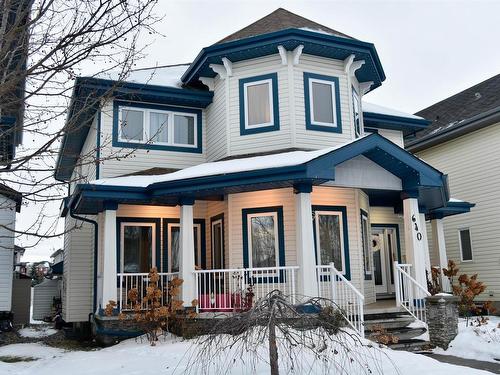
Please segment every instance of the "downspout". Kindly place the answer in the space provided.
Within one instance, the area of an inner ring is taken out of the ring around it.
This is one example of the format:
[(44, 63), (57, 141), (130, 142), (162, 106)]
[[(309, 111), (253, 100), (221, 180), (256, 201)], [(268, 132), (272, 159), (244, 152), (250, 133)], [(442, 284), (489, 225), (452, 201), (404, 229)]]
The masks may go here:
[(93, 285), (93, 312), (89, 316), (89, 321), (91, 315), (96, 311), (97, 303), (97, 294), (96, 296), (97, 288), (97, 273), (98, 251), (98, 225), (97, 221), (76, 215), (74, 212), (71, 204), (69, 212), (71, 218), (85, 222), (94, 225), (94, 257), (93, 278), (94, 276)]

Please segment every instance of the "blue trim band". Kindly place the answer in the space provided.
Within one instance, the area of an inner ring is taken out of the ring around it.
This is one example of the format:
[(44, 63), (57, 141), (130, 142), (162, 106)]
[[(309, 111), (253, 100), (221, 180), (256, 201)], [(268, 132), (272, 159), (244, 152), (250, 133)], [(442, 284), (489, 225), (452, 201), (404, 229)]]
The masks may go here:
[[(347, 210), (346, 206), (326, 205), (312, 205), (313, 217), (316, 211), (321, 211), (342, 212), (343, 241), (344, 245), (344, 257), (345, 269), (343, 273), (347, 280), (351, 280), (350, 260), (349, 241), (348, 229)], [(313, 220), (313, 226), (314, 240), (315, 250), (316, 264), (318, 264), (317, 254), (317, 250), (316, 225), (314, 218)]]
[[(276, 213), (277, 215), (278, 240), (279, 258), (279, 266), (284, 267), (286, 263), (285, 256), (284, 224), (283, 211), (283, 206), (272, 206), (268, 207), (246, 208), (242, 209), (242, 219), (243, 253), (243, 264), (244, 268), (249, 268), (249, 250), (248, 215), (258, 213)], [(280, 273), (279, 281), (277, 277), (274, 278), (274, 282), (283, 282), (284, 275), (281, 271)], [(265, 278), (259, 277), (258, 280), (266, 282)]]
[[(194, 153), (202, 153), (202, 110), (196, 109), (151, 104), (147, 103), (139, 103), (127, 101), (114, 100), (113, 105), (113, 120), (112, 143), (113, 147), (155, 150)], [(119, 108), (123, 106), (145, 109), (154, 109), (166, 111), (172, 111), (191, 114), (195, 114), (197, 121), (196, 125), (197, 129), (197, 146), (195, 147), (153, 144), (149, 143), (119, 141), (118, 137)]]
[[(340, 98), (339, 79), (338, 77), (322, 75), (308, 72), (303, 72), (304, 88), (305, 116), (306, 129), (311, 130), (338, 133), (342, 133), (341, 105)], [(316, 79), (335, 83), (334, 84), (335, 97), (331, 99), (335, 101), (336, 121), (336, 126), (322, 125), (313, 123), (311, 111), (311, 94), (309, 90), (309, 83), (310, 79)]]
[[(279, 118), (279, 108), (278, 85), (278, 76), (276, 72), (268, 74), (250, 77), (239, 80), (239, 101), (240, 123), (240, 135), (244, 135), (255, 134), (272, 131), (276, 131), (280, 129)], [(246, 127), (246, 112), (244, 96), (245, 98), (245, 84), (258, 81), (269, 80), (270, 78), (272, 85), (273, 115), (272, 113), (273, 124), (268, 126), (251, 128)]]

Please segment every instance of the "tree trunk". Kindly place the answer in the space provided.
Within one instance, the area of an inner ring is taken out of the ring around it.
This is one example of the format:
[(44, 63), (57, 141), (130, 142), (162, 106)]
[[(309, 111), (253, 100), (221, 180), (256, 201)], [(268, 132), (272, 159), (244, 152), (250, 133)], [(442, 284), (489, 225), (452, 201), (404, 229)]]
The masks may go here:
[(269, 327), (269, 355), (270, 363), (271, 375), (279, 375), (278, 358), (278, 352), (276, 340), (276, 334), (274, 316), (271, 316)]

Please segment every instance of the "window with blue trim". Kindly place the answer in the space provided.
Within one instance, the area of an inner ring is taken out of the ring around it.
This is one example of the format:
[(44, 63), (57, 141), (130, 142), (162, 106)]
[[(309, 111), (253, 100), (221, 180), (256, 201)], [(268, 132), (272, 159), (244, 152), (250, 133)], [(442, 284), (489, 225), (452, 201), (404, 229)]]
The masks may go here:
[(368, 215), (365, 211), (361, 210), (360, 216), (360, 220), (362, 241), (363, 259), (364, 267), (365, 280), (371, 280), (371, 273), (372, 275), (371, 266), (370, 248), (369, 237), (369, 229), (370, 227), (368, 223)]
[(354, 128), (355, 138), (358, 138), (362, 136), (362, 125), (360, 116), (361, 110), (361, 103), (359, 95), (356, 90), (352, 87), (352, 102), (353, 106), (352, 110), (353, 114)]
[(313, 130), (342, 133), (341, 123), (340, 100), (339, 79), (336, 77), (304, 72), (304, 91), (305, 103), (306, 129)]
[(115, 101), (114, 106), (113, 146), (120, 147), (133, 147), (151, 149), (179, 151), (201, 153), (201, 110), (173, 107), (153, 104)]
[[(163, 229), (167, 231), (167, 237), (168, 241), (167, 246), (168, 259), (171, 259), (168, 263), (168, 272), (179, 272), (179, 266), (180, 254), (179, 250), (180, 242), (180, 223), (176, 222), (168, 222), (166, 228)], [(203, 263), (202, 260), (202, 238), (201, 233), (203, 229), (201, 223), (193, 223), (195, 266), (201, 268)]]
[(122, 273), (148, 273), (152, 267), (156, 264), (156, 224), (147, 222), (122, 222), (120, 227), (121, 245), (121, 257), (122, 261), (120, 267)]
[(239, 80), (240, 120), (240, 134), (243, 135), (270, 131), (279, 130), (279, 118), (277, 77), (277, 73), (268, 74)]

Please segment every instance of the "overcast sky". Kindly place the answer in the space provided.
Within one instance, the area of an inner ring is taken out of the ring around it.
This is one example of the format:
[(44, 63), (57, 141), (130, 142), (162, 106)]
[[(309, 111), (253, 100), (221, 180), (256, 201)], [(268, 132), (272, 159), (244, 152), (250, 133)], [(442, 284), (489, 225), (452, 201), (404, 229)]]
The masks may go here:
[[(500, 1), (286, 1), (218, 1), (160, 0), (157, 11), (165, 17), (156, 29), (165, 37), (156, 36), (154, 40), (143, 38), (143, 43), (151, 43), (147, 50), (147, 57), (139, 63), (141, 67), (191, 62), (202, 48), (210, 45), (230, 34), (281, 7), (358, 39), (375, 44), (387, 77), (381, 86), (366, 96), (366, 101), (413, 113), (490, 77), (500, 73)], [(62, 240), (52, 239), (43, 242), (36, 248), (27, 250), (25, 260), (29, 261), (47, 259), (52, 251), (62, 246)], [(30, 208), (18, 215), (18, 220), (32, 220), (34, 209)], [(58, 206), (53, 206), (56, 215)]]

